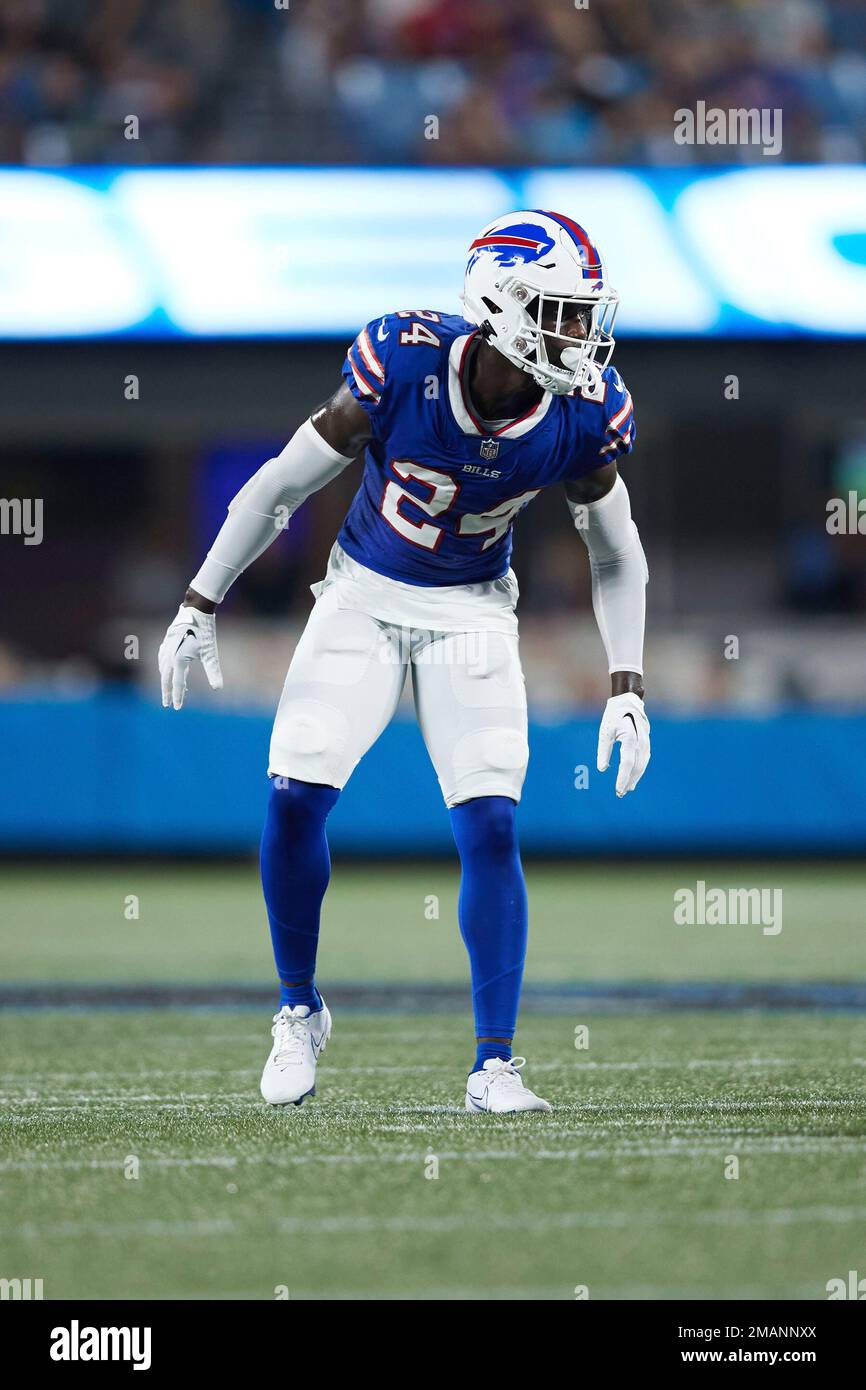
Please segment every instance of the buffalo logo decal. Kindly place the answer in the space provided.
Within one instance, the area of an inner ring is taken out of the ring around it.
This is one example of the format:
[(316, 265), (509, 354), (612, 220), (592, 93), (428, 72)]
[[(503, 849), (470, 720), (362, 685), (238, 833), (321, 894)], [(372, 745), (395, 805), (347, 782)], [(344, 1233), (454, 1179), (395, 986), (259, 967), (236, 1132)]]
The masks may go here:
[(474, 266), (481, 253), (487, 251), (502, 267), (512, 267), (522, 263), (535, 262), (552, 251), (555, 243), (552, 237), (538, 224), (525, 223), (506, 225), (476, 239), (471, 243), (468, 270)]

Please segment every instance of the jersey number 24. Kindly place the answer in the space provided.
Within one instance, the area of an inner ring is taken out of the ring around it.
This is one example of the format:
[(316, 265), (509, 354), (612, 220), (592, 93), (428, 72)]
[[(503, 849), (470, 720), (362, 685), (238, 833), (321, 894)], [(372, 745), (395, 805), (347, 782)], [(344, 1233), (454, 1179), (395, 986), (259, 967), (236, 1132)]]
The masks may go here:
[[(433, 521), (415, 522), (401, 512), (401, 503), (406, 499), (433, 519), (449, 511), (456, 501), (460, 488), (459, 482), (448, 475), (408, 460), (393, 460), (390, 466), (400, 479), (413, 480), (429, 490), (429, 497), (422, 499), (394, 480), (388, 481), (382, 497), (381, 512), (385, 521), (407, 541), (428, 551), (436, 552), (446, 531)], [(463, 536), (487, 536), (480, 549), (486, 550), (503, 536), (520, 510), (537, 496), (540, 489), (523, 492), (515, 497), (504, 500), (488, 511), (480, 514), (465, 514), (460, 517), (457, 534)]]

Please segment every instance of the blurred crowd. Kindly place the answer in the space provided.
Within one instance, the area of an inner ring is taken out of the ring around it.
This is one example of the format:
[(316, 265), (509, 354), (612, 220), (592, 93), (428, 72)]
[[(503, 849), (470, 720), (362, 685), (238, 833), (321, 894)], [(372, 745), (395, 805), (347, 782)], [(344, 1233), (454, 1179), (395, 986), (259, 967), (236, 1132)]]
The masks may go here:
[(784, 113), (783, 161), (858, 162), (866, 155), (866, 3), (858, 0), (487, 0), (199, 0), (5, 0), (0, 13), (0, 162), (33, 165), (80, 163), (242, 163), (653, 164), (760, 160), (760, 146), (676, 145), (673, 113), (701, 101), (719, 108), (781, 108)]
[[(788, 508), (776, 482), (771, 483), (769, 513), (759, 506), (761, 533), (752, 531), (737, 497), (730, 514), (711, 506), (698, 533), (682, 514), (685, 496), (692, 493), (695, 456), (687, 452), (688, 465), (664, 475), (649, 449), (626, 468), (651, 572), (647, 662), (656, 706), (693, 713), (727, 709), (758, 713), (791, 706), (866, 709), (866, 533), (829, 534), (825, 524), (827, 495), (866, 495), (866, 422), (825, 460), (823, 450), (807, 455), (798, 468), (809, 476), (799, 505)], [(93, 692), (105, 682), (132, 682), (149, 698), (157, 698), (155, 652), (171, 616), (224, 514), (227, 500), (260, 459), (274, 452), (272, 440), (237, 447), (125, 449), (98, 443), (62, 451), (10, 449), (7, 476), (18, 491), (44, 496), (48, 523), (43, 545), (28, 547), (12, 536), (0, 548), (0, 592), (19, 595), (0, 612), (0, 703), (8, 693)], [(593, 613), (589, 566), (558, 489), (548, 489), (515, 527), (514, 566), (520, 581), (521, 650), (534, 717), (556, 719), (575, 707), (594, 708), (605, 699), (610, 680)], [(287, 664), (313, 603), (309, 585), (318, 578), (358, 481), (357, 468), (340, 477), (299, 509), (286, 531), (243, 576), (220, 609), (219, 630), (226, 689), (214, 698), (197, 681), (195, 698), (227, 707), (272, 708), (279, 695)], [(671, 507), (681, 521), (670, 528)]]

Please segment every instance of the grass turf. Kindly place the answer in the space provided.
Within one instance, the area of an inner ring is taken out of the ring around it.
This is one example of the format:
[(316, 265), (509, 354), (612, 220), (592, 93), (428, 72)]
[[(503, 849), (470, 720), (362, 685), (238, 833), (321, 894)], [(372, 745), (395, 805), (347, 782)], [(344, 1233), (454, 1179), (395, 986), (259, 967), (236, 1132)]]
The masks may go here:
[[(557, 1106), (549, 1116), (473, 1117), (461, 1111), (466, 1027), (457, 1018), (342, 1015), (320, 1069), (319, 1098), (300, 1109), (271, 1110), (257, 1100), (257, 1082), (268, 1034), (255, 1011), (4, 1013), (3, 1156), (0, 1162), (0, 1273), (45, 1280), (45, 1297), (272, 1299), (282, 1285), (292, 1298), (571, 1298), (585, 1284), (591, 1298), (826, 1298), (826, 1280), (862, 1267), (866, 1220), (863, 1197), (866, 1017), (791, 1013), (665, 1013), (639, 1017), (527, 1018), (517, 1041), (530, 1056), (529, 1080)], [(589, 1023), (589, 1049), (574, 1048), (574, 1024)], [(739, 1178), (724, 1177), (731, 1154), (739, 1159)]]
[[(461, 1110), (470, 1031), (468, 1017), (340, 1014), (321, 1070), (320, 1098), (297, 1111), (271, 1111), (257, 1099), (269, 1019), (256, 1011), (6, 1012), (0, 1013), (4, 1078), (0, 1154), (0, 1277), (44, 1278), (46, 1297), (272, 1297), (285, 1285), (293, 1298), (570, 1298), (584, 1284), (593, 1298), (824, 1298), (827, 1280), (863, 1268), (866, 1016), (812, 1012), (670, 1012), (635, 1016), (525, 1017), (516, 1043), (530, 1057), (528, 1080), (557, 1105), (550, 1116), (468, 1117)], [(631, 980), (857, 980), (863, 975), (860, 934), (866, 870), (856, 865), (530, 866), (530, 981)], [(131, 865), (72, 870), (21, 869), (0, 874), (0, 948), (6, 981), (270, 981), (272, 968), (254, 866), (192, 867)], [(359, 868), (337, 865), (324, 916), (320, 979), (347, 981), (466, 982), (466, 961), (455, 923), (457, 872), (448, 864)], [(672, 892), (700, 877), (710, 885), (783, 888), (784, 930), (770, 938), (757, 927), (676, 927)], [(589, 1024), (589, 1050), (574, 1050), (576, 1024)], [(739, 1179), (724, 1177), (728, 1155), (739, 1157)], [(139, 918), (123, 915), (130, 894), (139, 897)], [(439, 918), (424, 915), (429, 894), (439, 897)], [(424, 1177), (431, 1153), (439, 1161), (439, 1178)], [(126, 1159), (137, 1160), (139, 1177), (125, 1177)]]
[[(534, 981), (639, 980), (856, 980), (863, 977), (862, 907), (866, 894), (866, 866), (858, 864), (664, 864), (529, 866), (530, 936), (527, 978)], [(101, 868), (25, 868), (0, 872), (0, 954), (5, 982), (52, 979), (72, 981), (271, 981), (274, 969), (255, 865), (194, 867), (130, 864)], [(325, 902), (319, 962), (321, 980), (465, 981), (468, 965), (456, 925), (457, 865), (438, 863), (368, 867), (337, 864)], [(709, 886), (781, 888), (784, 908), (782, 932), (766, 936), (759, 926), (680, 926), (673, 922), (673, 893), (703, 878)], [(138, 917), (125, 917), (127, 898), (136, 896)], [(431, 896), (438, 900), (438, 917), (425, 916)]]

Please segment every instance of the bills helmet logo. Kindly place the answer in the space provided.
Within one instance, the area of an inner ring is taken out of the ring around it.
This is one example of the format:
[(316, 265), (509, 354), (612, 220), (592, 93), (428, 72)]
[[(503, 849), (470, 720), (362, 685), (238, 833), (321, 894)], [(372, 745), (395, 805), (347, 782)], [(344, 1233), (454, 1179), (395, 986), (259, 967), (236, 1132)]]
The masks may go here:
[(470, 246), (470, 256), (466, 271), (472, 269), (482, 252), (492, 255), (495, 261), (504, 267), (512, 267), (519, 264), (538, 261), (554, 249), (554, 240), (540, 225), (531, 223), (515, 223), (495, 230), (474, 240)]

